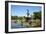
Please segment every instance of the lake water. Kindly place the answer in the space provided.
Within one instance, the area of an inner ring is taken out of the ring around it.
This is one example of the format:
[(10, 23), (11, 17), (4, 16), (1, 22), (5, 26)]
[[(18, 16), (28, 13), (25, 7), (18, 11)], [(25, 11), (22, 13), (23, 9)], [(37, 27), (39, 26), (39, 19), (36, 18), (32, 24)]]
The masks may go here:
[(11, 28), (14, 28), (12, 29), (17, 28), (25, 28), (25, 25), (23, 25), (20, 23), (15, 23), (15, 21), (13, 19), (11, 22)]

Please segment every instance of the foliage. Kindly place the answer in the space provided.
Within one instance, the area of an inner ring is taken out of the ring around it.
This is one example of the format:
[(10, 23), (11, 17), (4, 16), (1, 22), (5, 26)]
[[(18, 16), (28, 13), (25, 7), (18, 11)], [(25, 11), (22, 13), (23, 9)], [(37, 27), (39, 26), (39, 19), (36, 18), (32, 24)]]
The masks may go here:
[(21, 20), (27, 18), (25, 16), (21, 17), (15, 16), (11, 16), (11, 19), (14, 20)]
[(41, 11), (37, 12), (32, 13), (34, 14), (33, 17), (34, 15), (34, 19), (41, 19)]
[(27, 17), (29, 17), (30, 13), (29, 15), (29, 10), (27, 8)]
[(19, 16), (11, 16), (11, 19), (14, 20), (16, 19), (17, 21), (18, 17)]

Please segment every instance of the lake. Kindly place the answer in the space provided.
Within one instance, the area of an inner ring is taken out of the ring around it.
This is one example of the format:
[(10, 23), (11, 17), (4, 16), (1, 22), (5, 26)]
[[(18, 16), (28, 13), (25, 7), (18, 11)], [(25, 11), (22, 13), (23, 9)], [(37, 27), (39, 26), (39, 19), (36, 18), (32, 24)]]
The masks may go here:
[(27, 26), (23, 25), (21, 24), (23, 23), (15, 23), (15, 20), (12, 20), (11, 23), (11, 27), (12, 29), (17, 28), (25, 28)]

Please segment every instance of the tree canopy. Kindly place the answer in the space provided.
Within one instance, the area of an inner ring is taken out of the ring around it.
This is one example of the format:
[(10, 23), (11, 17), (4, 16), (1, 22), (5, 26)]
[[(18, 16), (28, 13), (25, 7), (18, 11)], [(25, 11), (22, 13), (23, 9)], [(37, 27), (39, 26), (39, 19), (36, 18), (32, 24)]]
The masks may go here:
[(32, 13), (34, 14), (33, 17), (34, 15), (34, 19), (41, 19), (41, 11), (37, 12)]

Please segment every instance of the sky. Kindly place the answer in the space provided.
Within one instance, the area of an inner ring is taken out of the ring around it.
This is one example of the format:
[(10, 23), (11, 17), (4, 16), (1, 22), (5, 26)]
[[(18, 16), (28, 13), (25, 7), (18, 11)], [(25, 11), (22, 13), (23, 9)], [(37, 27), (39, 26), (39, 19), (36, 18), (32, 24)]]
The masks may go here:
[(30, 15), (34, 13), (32, 12), (36, 12), (41, 11), (41, 6), (25, 6), (15, 5), (11, 5), (11, 15), (14, 16), (26, 16), (27, 14), (27, 8), (29, 11)]

